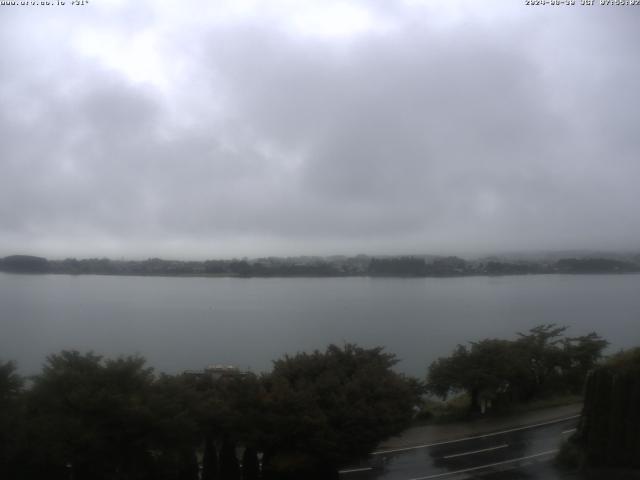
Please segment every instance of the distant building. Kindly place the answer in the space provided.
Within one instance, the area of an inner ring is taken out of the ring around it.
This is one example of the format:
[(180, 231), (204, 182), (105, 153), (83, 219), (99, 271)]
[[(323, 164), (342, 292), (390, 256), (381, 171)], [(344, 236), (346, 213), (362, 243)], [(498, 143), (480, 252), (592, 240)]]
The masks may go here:
[(207, 366), (204, 370), (204, 374), (211, 376), (210, 377), (215, 380), (225, 377), (234, 378), (247, 376), (248, 372), (242, 371), (237, 367), (232, 365), (227, 365), (215, 364)]
[(200, 371), (189, 370), (184, 372), (185, 375), (197, 378), (208, 378), (212, 380), (218, 380), (224, 378), (242, 378), (248, 375), (249, 372), (243, 371), (239, 368), (233, 365), (213, 364), (204, 368), (204, 370)]

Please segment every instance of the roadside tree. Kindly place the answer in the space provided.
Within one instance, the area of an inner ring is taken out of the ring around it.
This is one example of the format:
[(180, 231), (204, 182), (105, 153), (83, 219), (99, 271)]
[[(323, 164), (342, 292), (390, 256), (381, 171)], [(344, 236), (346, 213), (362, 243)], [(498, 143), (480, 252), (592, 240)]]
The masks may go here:
[(338, 465), (369, 453), (381, 440), (399, 432), (410, 424), (420, 393), (419, 384), (391, 370), (397, 361), (394, 355), (383, 352), (382, 348), (365, 349), (352, 344), (347, 344), (341, 348), (332, 344), (324, 352), (302, 353), (275, 360), (272, 374), (264, 379), (267, 394), (265, 404), (266, 435), (262, 440), (266, 458), (266, 471), (276, 478), (335, 478)]

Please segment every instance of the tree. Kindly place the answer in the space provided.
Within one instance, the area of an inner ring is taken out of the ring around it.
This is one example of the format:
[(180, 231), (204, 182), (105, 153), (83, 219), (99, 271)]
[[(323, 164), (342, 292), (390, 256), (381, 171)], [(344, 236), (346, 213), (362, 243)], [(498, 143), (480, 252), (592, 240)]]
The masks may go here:
[(240, 467), (236, 453), (236, 444), (228, 436), (223, 440), (220, 455), (220, 476), (222, 480), (240, 480)]
[(391, 370), (396, 361), (395, 355), (384, 353), (382, 348), (365, 349), (347, 343), (343, 348), (331, 344), (324, 352), (300, 353), (294, 356), (286, 356), (274, 362), (273, 373), (264, 379), (267, 394), (264, 408), (268, 434), (263, 439), (266, 469), (277, 472), (278, 478), (331, 478), (337, 474), (337, 467), (342, 463), (367, 454), (383, 439), (399, 432), (409, 424), (413, 415), (413, 407), (420, 401), (417, 384)]
[(534, 326), (527, 334), (520, 333), (517, 340), (486, 339), (478, 342), (470, 342), (470, 346), (458, 345), (450, 356), (437, 359), (429, 366), (427, 387), (430, 392), (444, 399), (452, 393), (465, 392), (470, 396), (470, 412), (482, 411), (486, 402), (506, 404), (528, 400), (549, 393), (580, 392), (588, 371), (594, 367), (608, 343), (595, 333), (573, 338), (562, 337), (568, 327), (558, 327), (554, 324)]
[(423, 258), (407, 257), (398, 257), (394, 258), (385, 258), (381, 259), (375, 258), (371, 259), (369, 266), (369, 272), (371, 275), (390, 276), (424, 276), (426, 272), (426, 264)]
[(610, 344), (594, 332), (587, 334), (588, 335), (564, 339), (563, 345), (566, 361), (564, 366), (565, 370), (564, 378), (570, 388), (574, 391), (581, 392), (588, 372), (595, 368), (602, 357), (602, 352)]
[(585, 402), (578, 429), (571, 441), (583, 451), (586, 462), (589, 466), (601, 467), (605, 466), (614, 467), (640, 468), (640, 431), (637, 427), (640, 423), (640, 347), (617, 354), (589, 374), (585, 390)]
[(470, 347), (458, 345), (450, 357), (441, 358), (432, 363), (429, 367), (427, 385), (430, 392), (445, 399), (452, 393), (465, 392), (470, 396), (470, 412), (483, 412), (487, 405), (500, 400), (508, 401), (514, 396), (518, 395), (518, 379), (522, 374), (522, 365), (512, 342), (495, 339), (487, 339), (477, 342), (471, 342)]
[(36, 377), (28, 399), (28, 412), (33, 421), (33, 441), (39, 445), (34, 463), (35, 474), (47, 472), (47, 478), (61, 478), (71, 476), (75, 479), (140, 478), (148, 472), (151, 463), (149, 435), (151, 431), (152, 418), (147, 405), (153, 377), (151, 369), (145, 367), (144, 359), (137, 357), (129, 357), (103, 362), (101, 357), (90, 353), (84, 354), (74, 351), (64, 351), (59, 354), (49, 356), (41, 374)]
[[(235, 443), (244, 446), (256, 446), (264, 436), (263, 405), (264, 390), (261, 381), (250, 372), (239, 375), (226, 376), (216, 379), (208, 375), (187, 376), (183, 377), (191, 390), (197, 394), (197, 401), (189, 410), (197, 423), (200, 434), (205, 441), (205, 452), (211, 452), (206, 457), (208, 463), (218, 461), (217, 465), (207, 466), (205, 474), (210, 475), (220, 467), (220, 477), (235, 475), (237, 459), (234, 461), (230, 452), (233, 448), (235, 457)], [(221, 447), (219, 459), (215, 458), (215, 445), (216, 441)]]
[(526, 334), (519, 333), (520, 339), (516, 342), (528, 362), (529, 384), (528, 398), (551, 391), (559, 392), (563, 390), (577, 393), (581, 392), (588, 372), (595, 367), (608, 343), (594, 332), (578, 337), (562, 337), (568, 328), (565, 326), (559, 327), (554, 324), (547, 324), (534, 327)]
[(211, 435), (206, 435), (203, 454), (202, 467), (202, 480), (216, 480), (219, 478), (218, 473), (218, 461), (215, 443)]
[(243, 452), (242, 469), (242, 476), (243, 480), (257, 480), (259, 477), (259, 462), (257, 454), (258, 454), (257, 450), (251, 446), (247, 446)]
[(0, 476), (7, 478), (17, 477), (20, 470), (20, 465), (24, 459), (21, 457), (24, 440), (24, 418), (22, 406), (22, 402), (24, 379), (16, 373), (16, 365), (12, 362), (0, 362)]
[(13, 255), (4, 258), (0, 264), (0, 269), (8, 272), (23, 273), (43, 273), (48, 272), (50, 268), (48, 260), (44, 258), (26, 255)]
[[(163, 479), (172, 480), (180, 480), (197, 476), (197, 462), (195, 458), (195, 451), (200, 447), (204, 434), (198, 419), (204, 406), (201, 395), (183, 375), (175, 376), (163, 374), (152, 384), (151, 393), (148, 401), (153, 421), (150, 438), (151, 442), (151, 448), (161, 462), (157, 476)], [(207, 460), (215, 462), (215, 457)]]
[(526, 359), (528, 367), (529, 387), (528, 397), (532, 397), (540, 393), (546, 388), (558, 388), (563, 366), (567, 365), (567, 356), (562, 347), (564, 340), (562, 336), (568, 327), (564, 326), (559, 327), (554, 324), (543, 324), (530, 329), (527, 334), (519, 333), (519, 339), (516, 343)]
[(16, 373), (16, 366), (14, 362), (9, 361), (7, 362), (0, 362), (0, 406), (3, 410), (16, 401), (22, 392), (24, 381), (22, 377)]

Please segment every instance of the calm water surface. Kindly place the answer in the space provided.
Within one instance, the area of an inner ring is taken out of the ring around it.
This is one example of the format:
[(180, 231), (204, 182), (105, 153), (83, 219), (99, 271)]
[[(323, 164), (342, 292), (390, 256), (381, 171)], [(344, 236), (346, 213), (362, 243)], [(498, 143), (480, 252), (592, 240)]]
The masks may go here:
[(569, 333), (577, 336), (594, 330), (610, 341), (613, 349), (640, 345), (640, 275), (556, 275), (414, 279), (376, 278), (275, 278), (271, 279), (126, 277), (0, 274), (0, 360), (15, 359), (23, 373), (36, 373), (48, 354), (64, 349), (90, 350), (107, 355), (140, 353), (158, 370), (170, 372), (201, 368), (210, 363), (230, 363), (257, 371), (270, 369), (271, 361), (286, 353), (323, 348), (330, 343), (354, 342), (367, 347), (382, 345), (402, 359), (397, 368), (409, 374), (424, 376), (428, 362), (451, 351), (457, 343), (489, 337), (509, 338), (540, 323), (556, 323), (571, 326)]

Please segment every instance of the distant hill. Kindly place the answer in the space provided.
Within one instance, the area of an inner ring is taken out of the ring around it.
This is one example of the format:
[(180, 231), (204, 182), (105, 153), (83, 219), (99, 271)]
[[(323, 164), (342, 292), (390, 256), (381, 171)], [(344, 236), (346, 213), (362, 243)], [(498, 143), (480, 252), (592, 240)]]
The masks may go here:
[(0, 270), (16, 273), (45, 273), (50, 271), (50, 267), (49, 262), (46, 258), (26, 255), (12, 255), (0, 260)]

